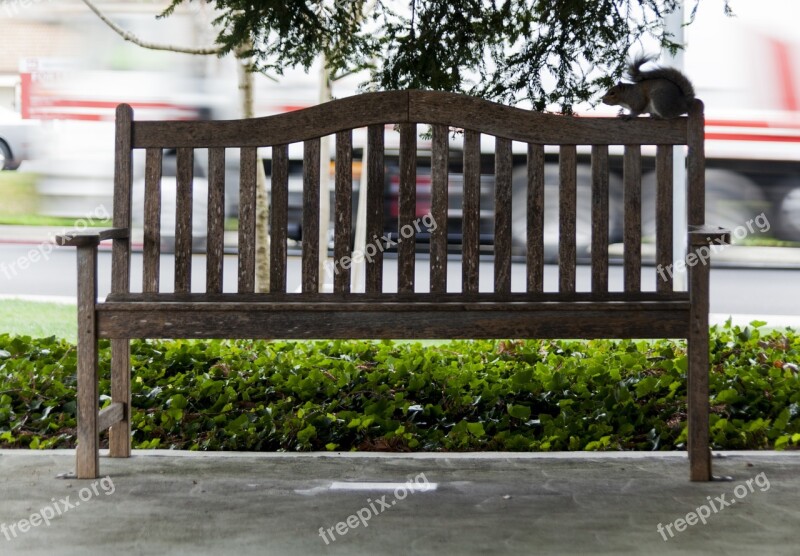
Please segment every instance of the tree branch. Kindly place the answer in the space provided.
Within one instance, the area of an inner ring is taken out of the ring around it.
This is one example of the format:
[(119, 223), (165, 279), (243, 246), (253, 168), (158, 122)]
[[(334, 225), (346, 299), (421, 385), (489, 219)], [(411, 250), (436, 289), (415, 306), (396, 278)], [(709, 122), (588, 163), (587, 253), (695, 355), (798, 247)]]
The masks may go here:
[(125, 40), (144, 48), (163, 51), (196, 55), (205, 55), (220, 54), (222, 51), (222, 47), (218, 46), (203, 48), (187, 48), (171, 45), (151, 43), (142, 40), (132, 33), (120, 27), (106, 16), (91, 0), (82, 0), (86, 5), (105, 23), (115, 32)]

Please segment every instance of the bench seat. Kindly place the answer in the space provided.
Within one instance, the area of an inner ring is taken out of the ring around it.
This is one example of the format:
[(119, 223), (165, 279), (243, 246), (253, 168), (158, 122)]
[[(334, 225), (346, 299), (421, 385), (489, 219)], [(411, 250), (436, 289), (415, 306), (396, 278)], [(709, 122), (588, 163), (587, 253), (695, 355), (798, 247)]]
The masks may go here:
[(376, 339), (577, 338), (633, 337), (638, 338), (688, 337), (690, 304), (687, 294), (678, 292), (670, 294), (607, 294), (598, 300), (596, 295), (510, 294), (500, 301), (495, 294), (464, 297), (460, 294), (404, 295), (334, 294), (322, 294), (312, 301), (306, 295), (238, 294), (116, 294), (97, 306), (98, 335), (102, 338), (240, 338), (289, 339)]

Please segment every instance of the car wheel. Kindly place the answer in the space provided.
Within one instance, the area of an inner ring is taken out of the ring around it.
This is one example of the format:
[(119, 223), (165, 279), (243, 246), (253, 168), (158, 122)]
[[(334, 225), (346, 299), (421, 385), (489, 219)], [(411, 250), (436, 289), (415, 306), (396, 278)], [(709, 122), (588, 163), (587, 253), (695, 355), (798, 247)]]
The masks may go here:
[(800, 187), (796, 187), (787, 191), (779, 203), (778, 212), (778, 232), (781, 239), (792, 241), (800, 241)]
[[(705, 224), (723, 227), (732, 230), (744, 225), (751, 219), (769, 207), (762, 192), (756, 184), (744, 175), (724, 169), (711, 168), (706, 170), (705, 213)], [(656, 196), (656, 178), (653, 172), (642, 177), (642, 235), (647, 238), (655, 238), (656, 232), (655, 212)]]
[(12, 170), (17, 168), (13, 164), (12, 153), (8, 145), (2, 140), (0, 140), (0, 170)]
[[(559, 245), (559, 165), (549, 163), (544, 165), (544, 257), (547, 262), (557, 261)], [(590, 252), (592, 232), (591, 214), (592, 210), (591, 183), (591, 166), (580, 164), (576, 167), (577, 187), (576, 228), (576, 247), (578, 257), (586, 257)], [(525, 167), (515, 169), (512, 177), (513, 185), (512, 210), (512, 242), (514, 254), (525, 255), (527, 228), (527, 171)], [(609, 243), (615, 242), (621, 234), (622, 218), (620, 195), (622, 184), (617, 175), (609, 174)]]

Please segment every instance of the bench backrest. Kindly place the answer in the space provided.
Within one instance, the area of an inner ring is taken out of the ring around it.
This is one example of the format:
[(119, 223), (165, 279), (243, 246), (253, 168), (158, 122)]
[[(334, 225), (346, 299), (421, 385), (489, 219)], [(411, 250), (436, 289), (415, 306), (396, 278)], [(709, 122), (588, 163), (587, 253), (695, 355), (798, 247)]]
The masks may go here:
[[(624, 293), (634, 297), (641, 289), (641, 215), (642, 145), (655, 145), (656, 195), (656, 264), (670, 265), (673, 236), (672, 222), (673, 200), (673, 145), (688, 145), (687, 213), (690, 226), (704, 224), (703, 105), (696, 100), (688, 116), (670, 120), (573, 117), (536, 113), (450, 93), (418, 91), (367, 93), (290, 113), (261, 118), (225, 121), (134, 121), (131, 107), (122, 104), (117, 110), (113, 226), (131, 228), (133, 150), (146, 150), (143, 258), (143, 292), (159, 292), (162, 157), (166, 148), (177, 150), (177, 199), (174, 264), (174, 293), (191, 293), (193, 172), (195, 149), (208, 149), (208, 199), (206, 293), (222, 293), (226, 149), (237, 149), (240, 162), (238, 240), (238, 293), (252, 293), (255, 288), (256, 173), (259, 147), (271, 147), (270, 266), (270, 293), (287, 293), (288, 145), (303, 143), (302, 294), (318, 298), (321, 281), (319, 267), (320, 137), (335, 135), (334, 260), (351, 255), (353, 129), (367, 128), (367, 156), (362, 174), (367, 196), (367, 239), (383, 236), (385, 164), (384, 139), (388, 126), (399, 126), (399, 229), (404, 234), (397, 248), (398, 294), (415, 293), (416, 207), (418, 133), (431, 126), (431, 218), (437, 223), (430, 239), (430, 294), (447, 293), (447, 232), (449, 143), (453, 128), (463, 130), (462, 296), (477, 294), (479, 288), (481, 135), (495, 136), (494, 294), (498, 299), (511, 294), (512, 141), (527, 143), (527, 294), (543, 292), (544, 250), (543, 246), (545, 146), (558, 147), (559, 197), (558, 291), (563, 297), (576, 293), (576, 173), (579, 146), (591, 146), (591, 296), (608, 293), (609, 183), (609, 146), (623, 146), (624, 255)], [(114, 240), (112, 293), (130, 292), (131, 240)], [(379, 249), (366, 263), (365, 285), (367, 293), (380, 294), (383, 288), (383, 254)], [(350, 287), (350, 269), (342, 265), (334, 275), (333, 294), (348, 294)], [(671, 274), (657, 281), (657, 293), (669, 294), (673, 289)]]

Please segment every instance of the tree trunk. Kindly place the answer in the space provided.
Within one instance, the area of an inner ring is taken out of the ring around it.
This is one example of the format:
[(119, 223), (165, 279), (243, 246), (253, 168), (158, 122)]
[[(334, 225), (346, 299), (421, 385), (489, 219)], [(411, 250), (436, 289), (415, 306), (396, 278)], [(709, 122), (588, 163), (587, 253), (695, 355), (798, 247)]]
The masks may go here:
[[(255, 292), (269, 292), (269, 277), (270, 273), (269, 262), (269, 254), (270, 250), (268, 229), (269, 207), (267, 200), (267, 194), (266, 177), (263, 165), (259, 159), (257, 167), (256, 220), (256, 247)], [(251, 48), (247, 43), (236, 49), (236, 55), (239, 78), (239, 88), (241, 96), (243, 118), (254, 118), (254, 94), (253, 77), (250, 60), (242, 54)]]

